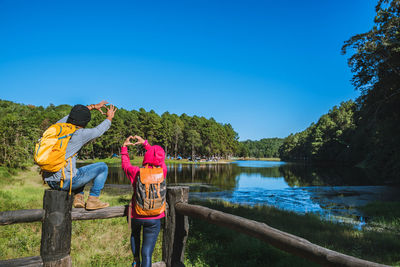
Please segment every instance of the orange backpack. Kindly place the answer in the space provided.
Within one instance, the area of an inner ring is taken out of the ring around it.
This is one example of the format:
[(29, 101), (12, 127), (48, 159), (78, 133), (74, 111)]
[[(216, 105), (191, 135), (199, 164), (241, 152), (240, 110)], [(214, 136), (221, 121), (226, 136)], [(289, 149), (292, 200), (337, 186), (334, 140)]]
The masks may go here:
[(140, 174), (138, 178), (136, 183), (135, 198), (135, 207), (136, 214), (143, 216), (156, 216), (160, 214), (165, 211), (166, 201), (166, 182), (163, 171), (162, 167), (150, 168), (146, 165), (144, 168), (140, 168)]

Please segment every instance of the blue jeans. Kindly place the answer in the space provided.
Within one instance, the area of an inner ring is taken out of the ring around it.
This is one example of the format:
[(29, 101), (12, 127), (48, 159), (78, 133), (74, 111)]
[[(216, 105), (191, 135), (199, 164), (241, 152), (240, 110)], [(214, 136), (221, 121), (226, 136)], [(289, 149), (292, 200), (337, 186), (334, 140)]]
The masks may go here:
[[(90, 195), (98, 197), (100, 193), (104, 186), (108, 173), (108, 167), (104, 162), (99, 162), (82, 167), (77, 170), (77, 174), (72, 178), (72, 191), (76, 194), (83, 194), (84, 189), (85, 185), (91, 181), (93, 181), (93, 184), (90, 190)], [(49, 181), (48, 184), (52, 189), (60, 190), (60, 186), (60, 182)], [(68, 179), (64, 180), (63, 187), (61, 190), (65, 191), (69, 191), (70, 183), (70, 179), (66, 178)]]
[(140, 245), (140, 233), (143, 225), (143, 241), (142, 245), (141, 254), (142, 258), (141, 267), (151, 267), (152, 254), (154, 249), (161, 226), (161, 219), (132, 219), (131, 224), (131, 230), (132, 228), (131, 236), (131, 245), (133, 256), (137, 259), (139, 259)]

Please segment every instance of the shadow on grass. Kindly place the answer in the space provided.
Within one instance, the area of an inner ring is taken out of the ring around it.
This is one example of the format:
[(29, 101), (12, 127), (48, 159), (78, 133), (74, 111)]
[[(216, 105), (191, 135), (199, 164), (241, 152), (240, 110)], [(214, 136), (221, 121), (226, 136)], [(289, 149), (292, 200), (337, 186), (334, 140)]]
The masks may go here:
[[(318, 216), (313, 214), (299, 215), (292, 212), (283, 211), (267, 206), (260, 206), (252, 207), (233, 205), (225, 202), (197, 201), (192, 203), (257, 221), (265, 223), (272, 227), (304, 238), (315, 244), (346, 254), (371, 261), (398, 266), (400, 262), (400, 240), (399, 235), (389, 232), (379, 232), (372, 230), (359, 231), (348, 225), (320, 220)], [(188, 264), (195, 266), (319, 266), (306, 260), (286, 253), (274, 248), (266, 243), (249, 236), (232, 231), (206, 222), (198, 219), (190, 219), (190, 226), (186, 257)]]

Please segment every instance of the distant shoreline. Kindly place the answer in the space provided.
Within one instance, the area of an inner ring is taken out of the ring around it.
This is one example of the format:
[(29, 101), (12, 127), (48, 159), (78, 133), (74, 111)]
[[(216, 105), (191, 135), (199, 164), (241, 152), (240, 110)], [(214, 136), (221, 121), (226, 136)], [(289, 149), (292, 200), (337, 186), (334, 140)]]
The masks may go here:
[[(279, 158), (252, 158), (248, 157), (250, 158), (239, 158), (223, 159), (215, 161), (190, 161), (186, 159), (176, 160), (170, 159), (166, 159), (165, 162), (167, 164), (229, 164), (233, 162), (238, 160), (249, 161), (270, 161), (279, 162), (282, 160)], [(94, 159), (79, 160), (76, 162), (83, 164), (87, 164), (99, 162), (104, 162), (110, 164), (119, 164), (120, 162), (120, 157), (114, 157), (116, 158)], [(143, 157), (141, 156), (137, 156), (132, 159), (131, 158), (131, 163), (135, 165), (139, 165), (143, 162)]]
[[(188, 159), (176, 160), (166, 159), (165, 162), (167, 164), (227, 164), (231, 163), (237, 159), (232, 159), (228, 160), (226, 159), (215, 161), (195, 161), (195, 162), (187, 160)], [(104, 162), (110, 164), (120, 164), (121, 160), (120, 157), (114, 157), (116, 158), (95, 159), (78, 160), (77, 163), (86, 164), (94, 163), (99, 162)], [(131, 159), (131, 163), (135, 165), (141, 165), (143, 158), (142, 156), (138, 156)]]
[(259, 158), (247, 157), (249, 158), (245, 157), (247, 158), (234, 158), (234, 160), (238, 160), (251, 161), (281, 161), (281, 159), (279, 158)]

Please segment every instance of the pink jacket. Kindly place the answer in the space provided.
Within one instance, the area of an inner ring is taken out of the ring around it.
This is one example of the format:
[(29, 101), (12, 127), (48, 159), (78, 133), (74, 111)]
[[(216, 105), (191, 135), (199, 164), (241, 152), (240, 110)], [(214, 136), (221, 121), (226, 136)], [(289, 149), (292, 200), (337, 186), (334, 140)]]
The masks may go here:
[[(167, 174), (167, 168), (164, 161), (165, 157), (165, 153), (163, 149), (159, 146), (155, 145), (156, 146), (151, 146), (146, 139), (143, 145), (146, 150), (143, 161), (143, 165), (147, 164), (151, 164), (157, 166), (161, 166), (163, 169), (165, 178)], [(130, 179), (132, 187), (135, 189), (137, 179), (140, 172), (140, 168), (131, 164), (129, 156), (127, 147), (121, 147), (121, 164), (126, 176)], [(157, 216), (153, 217), (147, 217), (136, 214), (135, 209), (132, 209), (132, 218), (149, 219), (159, 219), (165, 217), (165, 212)], [(133, 194), (131, 202), (133, 207), (134, 203), (134, 194)]]

